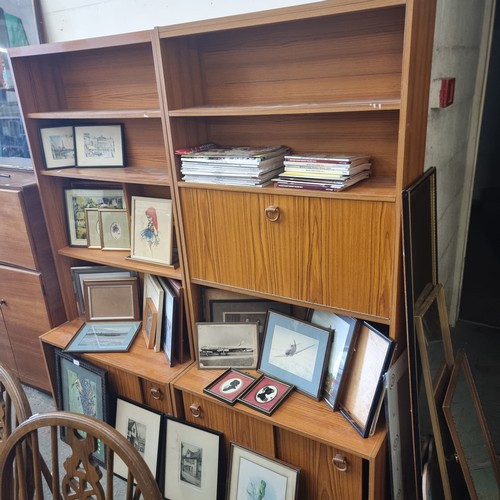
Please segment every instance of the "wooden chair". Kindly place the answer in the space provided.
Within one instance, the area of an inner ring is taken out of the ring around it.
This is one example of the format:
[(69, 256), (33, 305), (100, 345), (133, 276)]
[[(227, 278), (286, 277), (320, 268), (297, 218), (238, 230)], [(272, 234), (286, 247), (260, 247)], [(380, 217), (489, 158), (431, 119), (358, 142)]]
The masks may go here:
[[(163, 498), (153, 475), (141, 455), (123, 435), (110, 425), (98, 419), (76, 413), (61, 411), (54, 411), (34, 415), (19, 425), (9, 437), (0, 453), (0, 498), (5, 499), (19, 498), (19, 500), (52, 498), (59, 499), (106, 499), (117, 498), (129, 500), (143, 498), (147, 500), (159, 500)], [(122, 482), (113, 473), (113, 466), (116, 455), (124, 462), (127, 472), (125, 490), (117, 497), (115, 488)], [(50, 436), (50, 453), (43, 452), (43, 459), (39, 449), (38, 432), (48, 432)], [(50, 469), (50, 495), (44, 497), (44, 477), (41, 460), (47, 461)], [(105, 447), (106, 465), (101, 467), (92, 454), (97, 450), (98, 438)], [(34, 480), (34, 496), (30, 496), (29, 481), (25, 478), (32, 472), (27, 469), (25, 462), (27, 453), (30, 455)], [(59, 438), (61, 428), (65, 429), (65, 444)]]

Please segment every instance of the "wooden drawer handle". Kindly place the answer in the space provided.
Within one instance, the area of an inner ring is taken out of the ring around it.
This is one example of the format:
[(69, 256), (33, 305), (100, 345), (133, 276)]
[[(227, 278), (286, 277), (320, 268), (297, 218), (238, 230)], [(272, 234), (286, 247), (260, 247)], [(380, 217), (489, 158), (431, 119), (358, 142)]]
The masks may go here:
[(279, 207), (272, 205), (266, 208), (265, 209), (265, 214), (267, 219), (271, 222), (275, 222), (279, 220), (280, 218), (280, 212)]
[(334, 458), (333, 457), (332, 462), (336, 469), (340, 472), (346, 472), (348, 469), (348, 463), (346, 459), (343, 455), (339, 454), (336, 454)]
[(160, 388), (151, 388), (150, 391), (152, 397), (156, 400), (160, 400), (162, 397), (162, 393)]
[(196, 403), (192, 403), (189, 408), (192, 415), (196, 418), (200, 418), (202, 414), (202, 410), (200, 405)]

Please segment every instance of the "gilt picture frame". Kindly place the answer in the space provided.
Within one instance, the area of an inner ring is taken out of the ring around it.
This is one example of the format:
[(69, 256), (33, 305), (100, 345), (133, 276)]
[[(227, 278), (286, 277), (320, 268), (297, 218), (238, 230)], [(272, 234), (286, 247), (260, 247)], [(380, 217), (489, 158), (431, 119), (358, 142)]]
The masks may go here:
[(130, 240), (129, 219), (127, 210), (123, 209), (98, 209), (98, 216), (100, 239), (100, 245), (103, 250), (111, 250), (130, 251)]

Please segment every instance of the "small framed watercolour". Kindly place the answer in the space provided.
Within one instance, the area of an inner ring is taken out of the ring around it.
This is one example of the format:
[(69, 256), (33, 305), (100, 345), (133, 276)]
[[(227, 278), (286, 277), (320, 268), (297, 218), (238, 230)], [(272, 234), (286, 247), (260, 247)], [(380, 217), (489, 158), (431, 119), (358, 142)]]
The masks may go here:
[(130, 278), (84, 280), (84, 289), (85, 315), (86, 321), (117, 321), (136, 320), (140, 319), (140, 315), (138, 295), (138, 277), (132, 277)]
[(231, 368), (230, 368), (206, 387), (202, 390), (206, 393), (214, 397), (231, 405), (235, 404), (238, 397), (250, 387), (256, 380), (256, 378), (244, 372)]
[(273, 311), (268, 311), (264, 337), (259, 366), (259, 371), (295, 386), (297, 390), (319, 401), (322, 392), (326, 363), (329, 357), (332, 334), (331, 330), (317, 326), (305, 321)]
[[(55, 353), (56, 370), (58, 383), (57, 404), (59, 410), (72, 412), (86, 415), (97, 418), (106, 422), (108, 418), (107, 373), (106, 371), (83, 360), (74, 357), (57, 349)], [(94, 455), (101, 463), (105, 463), (105, 454), (104, 445), (99, 441), (97, 450)], [(65, 436), (62, 432), (62, 439), (65, 440)]]
[(75, 166), (75, 154), (74, 133), (72, 125), (71, 126), (57, 127), (40, 128), (40, 135), (44, 156), (46, 169), (55, 169)]
[(76, 160), (77, 167), (124, 167), (123, 136), (123, 126), (120, 124), (111, 124), (109, 125), (95, 125), (75, 126), (74, 129)]
[(168, 199), (142, 197), (132, 196), (131, 246), (131, 258), (166, 265), (172, 265), (173, 245), (173, 230), (172, 201)]
[(152, 299), (148, 297), (144, 308), (143, 317), (143, 324), (142, 328), (143, 334), (145, 338), (147, 347), (151, 349), (154, 349), (155, 340), (157, 317), (157, 310), (155, 305)]
[(325, 380), (323, 388), (323, 397), (327, 404), (334, 410), (338, 410), (338, 395), (341, 389), (345, 366), (347, 365), (353, 349), (356, 334), (361, 322), (351, 317), (336, 314), (313, 309), (310, 313), (310, 322), (314, 324), (322, 327), (331, 329), (333, 334), (328, 364), (326, 370)]
[(124, 193), (122, 189), (65, 189), (66, 212), (69, 234), (69, 245), (87, 247), (87, 230), (85, 214), (85, 209), (92, 208), (101, 208), (122, 209), (126, 208)]
[(103, 322), (96, 322), (85, 322), (68, 344), (64, 350), (67, 352), (81, 353), (92, 352), (127, 352), (140, 329), (141, 321)]
[(87, 244), (88, 248), (101, 248), (101, 233), (99, 217), (99, 209), (93, 208), (85, 208), (85, 219), (87, 231)]
[(198, 364), (199, 368), (208, 368), (212, 369), (229, 368), (255, 369), (257, 367), (258, 355), (258, 323), (202, 323), (196, 323), (197, 342), (198, 348)]
[(339, 411), (364, 438), (368, 436), (378, 407), (381, 393), (383, 389), (383, 377), (389, 366), (396, 343), (367, 322), (363, 322), (358, 333), (353, 355), (347, 368), (348, 372), (345, 384), (339, 398)]
[(275, 379), (266, 375), (261, 375), (257, 381), (245, 392), (238, 398), (238, 401), (252, 408), (268, 415), (271, 415), (285, 399), (288, 394), (293, 390), (293, 386)]
[[(149, 467), (153, 475), (158, 480), (160, 470), (159, 469), (160, 444), (163, 437), (163, 420), (161, 412), (153, 410), (137, 403), (117, 396), (116, 409), (115, 428), (133, 445), (142, 456)], [(128, 470), (123, 461), (115, 455), (114, 472), (122, 478), (126, 480)]]
[(221, 465), (223, 437), (221, 433), (190, 424), (171, 417), (166, 417), (166, 445), (164, 473), (164, 496), (171, 500), (219, 500), (223, 497), (222, 478), (224, 471)]
[(129, 220), (127, 212), (125, 209), (121, 209), (117, 210), (113, 209), (99, 209), (99, 218), (100, 238), (101, 248), (104, 250), (130, 250), (130, 243)]
[(268, 498), (283, 500), (297, 500), (300, 474), (300, 469), (250, 450), (231, 442), (227, 494), (227, 500)]

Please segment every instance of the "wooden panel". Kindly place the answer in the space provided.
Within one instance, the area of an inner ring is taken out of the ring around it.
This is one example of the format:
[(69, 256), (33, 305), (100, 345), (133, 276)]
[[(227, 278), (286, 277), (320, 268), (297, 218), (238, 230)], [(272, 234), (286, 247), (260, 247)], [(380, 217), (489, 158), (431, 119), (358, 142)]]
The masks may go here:
[[(389, 318), (393, 258), (394, 204), (317, 198), (301, 198), (294, 196), (266, 195), (183, 188), (181, 192), (181, 204), (186, 217), (190, 222), (185, 229), (187, 250), (192, 278), (305, 302), (338, 308), (357, 314), (363, 314), (385, 319)], [(278, 222), (266, 220), (265, 209), (270, 206), (278, 206), (281, 216)]]
[[(0, 317), (0, 362), (4, 363), (16, 373), (17, 373), (17, 368), (8, 333), (3, 317), (3, 308), (4, 307), (0, 306), (0, 312), (2, 313)], [(0, 299), (4, 298), (0, 296)]]

